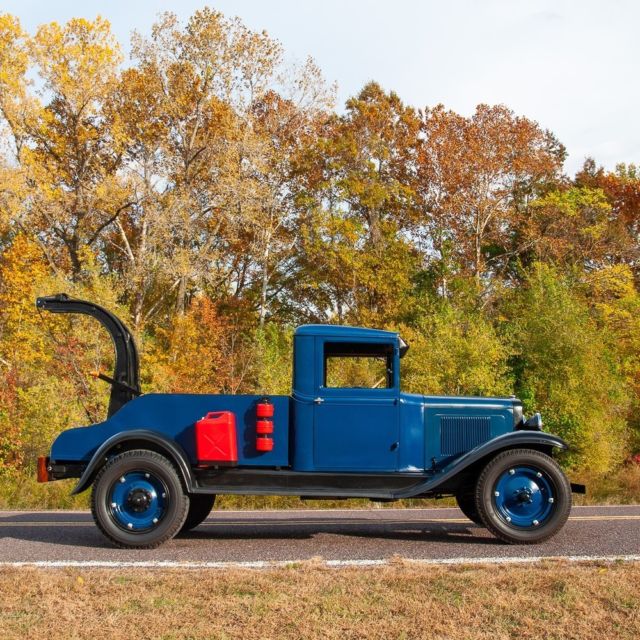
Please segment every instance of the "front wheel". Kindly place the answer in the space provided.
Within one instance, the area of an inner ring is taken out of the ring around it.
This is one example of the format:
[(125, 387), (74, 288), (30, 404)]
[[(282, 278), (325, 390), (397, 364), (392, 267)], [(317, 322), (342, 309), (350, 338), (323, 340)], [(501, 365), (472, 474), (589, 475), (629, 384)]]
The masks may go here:
[(176, 535), (185, 521), (189, 508), (189, 501), (177, 472), (172, 463), (162, 455), (148, 450), (132, 450), (121, 453), (109, 460), (98, 473), (93, 484), (91, 506), (94, 519), (101, 532), (115, 545), (122, 548), (155, 548)]
[(531, 544), (540, 542), (554, 536), (566, 523), (571, 507), (571, 490), (569, 481), (556, 462), (549, 456), (537, 450), (513, 449), (499, 454), (488, 463), (480, 474), (476, 488), (475, 503), (478, 514), (487, 528), (499, 539), (512, 544)]

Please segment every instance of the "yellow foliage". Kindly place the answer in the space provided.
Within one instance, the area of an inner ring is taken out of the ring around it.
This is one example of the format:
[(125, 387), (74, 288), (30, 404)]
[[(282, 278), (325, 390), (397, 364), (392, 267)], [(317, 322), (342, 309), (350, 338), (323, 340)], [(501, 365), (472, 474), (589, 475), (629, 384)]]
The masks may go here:
[(34, 335), (35, 298), (49, 276), (49, 269), (43, 257), (41, 249), (23, 234), (19, 234), (14, 240), (11, 246), (2, 256), (0, 263), (0, 354), (7, 360), (17, 360), (27, 366), (41, 365), (50, 359), (50, 353), (43, 335)]
[(110, 31), (110, 22), (98, 16), (93, 22), (82, 18), (73, 18), (63, 28), (56, 22), (41, 26), (32, 40), (31, 51), (39, 66), (40, 72), (50, 90), (63, 96), (76, 114), (90, 113), (95, 106), (92, 102), (95, 98), (104, 94), (115, 82), (117, 66), (122, 60), (121, 48)]

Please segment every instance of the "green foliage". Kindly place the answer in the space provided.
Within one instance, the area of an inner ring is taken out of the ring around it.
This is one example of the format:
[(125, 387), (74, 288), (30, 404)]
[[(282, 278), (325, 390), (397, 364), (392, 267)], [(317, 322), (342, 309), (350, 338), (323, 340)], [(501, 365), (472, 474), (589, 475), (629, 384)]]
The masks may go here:
[(281, 327), (271, 322), (255, 331), (256, 381), (255, 392), (263, 393), (289, 395), (291, 389), (292, 373), (293, 330), (289, 327)]
[(567, 439), (572, 448), (569, 458), (570, 464), (603, 472), (620, 462), (624, 454), (627, 436), (625, 419), (630, 405), (630, 398), (615, 352), (610, 349), (606, 332), (591, 316), (588, 304), (576, 283), (548, 265), (536, 264), (526, 276), (522, 285), (505, 304), (505, 310), (510, 318), (506, 329), (514, 346), (513, 367), (516, 378), (516, 392), (522, 399), (527, 411), (541, 411), (547, 429)]
[(510, 393), (512, 388), (507, 362), (509, 352), (506, 344), (500, 339), (490, 321), (479, 311), (457, 309), (447, 303), (436, 303), (431, 306), (414, 326), (403, 326), (400, 332), (410, 348), (402, 363), (402, 386), (407, 391), (437, 395), (505, 395)]

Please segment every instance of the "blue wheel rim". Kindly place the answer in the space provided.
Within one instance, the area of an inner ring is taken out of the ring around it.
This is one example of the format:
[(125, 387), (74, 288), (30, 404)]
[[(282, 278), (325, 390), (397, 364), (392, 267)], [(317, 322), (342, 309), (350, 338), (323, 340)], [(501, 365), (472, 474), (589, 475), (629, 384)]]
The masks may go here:
[(151, 530), (158, 526), (166, 512), (169, 501), (169, 493), (165, 484), (158, 478), (148, 471), (129, 471), (118, 477), (111, 487), (107, 496), (109, 512), (114, 522), (123, 530), (134, 533), (141, 533)]
[(556, 497), (553, 483), (547, 474), (542, 470), (532, 466), (519, 465), (510, 468), (499, 476), (494, 486), (493, 495), (494, 506), (499, 517), (510, 526), (523, 529), (534, 529), (543, 525), (553, 514), (556, 504)]

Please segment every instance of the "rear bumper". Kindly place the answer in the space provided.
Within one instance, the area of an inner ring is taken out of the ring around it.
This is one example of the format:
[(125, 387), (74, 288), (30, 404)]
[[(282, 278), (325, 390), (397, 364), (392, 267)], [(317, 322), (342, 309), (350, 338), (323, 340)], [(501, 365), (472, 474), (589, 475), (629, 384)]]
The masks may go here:
[(69, 463), (60, 463), (52, 462), (49, 456), (39, 456), (37, 463), (37, 482), (44, 483), (67, 478), (79, 478), (87, 464)]

